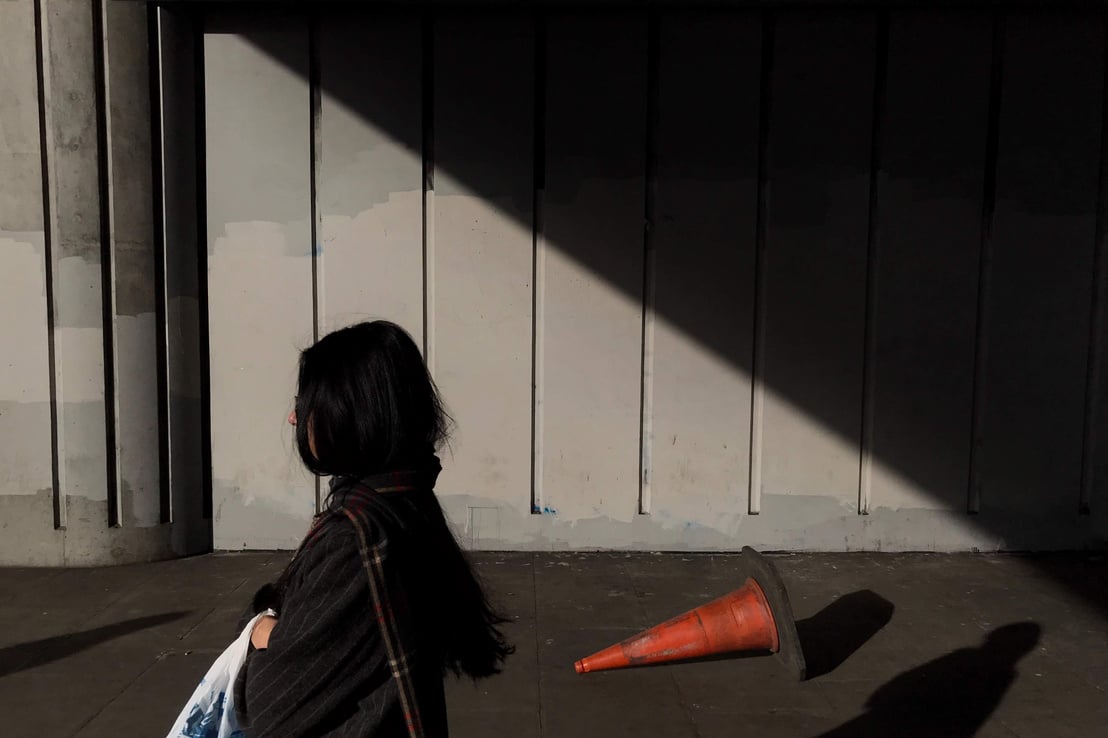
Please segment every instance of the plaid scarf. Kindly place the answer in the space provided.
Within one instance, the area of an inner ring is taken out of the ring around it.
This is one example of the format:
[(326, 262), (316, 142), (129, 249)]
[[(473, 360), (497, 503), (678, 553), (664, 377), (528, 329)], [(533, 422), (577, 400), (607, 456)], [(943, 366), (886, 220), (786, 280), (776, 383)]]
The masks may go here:
[(390, 495), (399, 493), (433, 489), (441, 469), (441, 464), (437, 456), (431, 456), (421, 469), (390, 472), (357, 480), (345, 477), (332, 479), (330, 483), (330, 492), (328, 496), (328, 509), (332, 512), (337, 512), (342, 509), (363, 509), (371, 500), (374, 495)]
[(422, 490), (433, 490), (441, 469), (441, 463), (437, 456), (432, 455), (422, 469), (389, 472), (360, 479), (349, 477), (333, 477), (329, 484), (329, 492), (324, 504), (325, 509), (315, 516), (308, 531), (292, 559), (297, 559), (301, 551), (311, 546), (327, 523), (335, 521), (339, 516), (346, 516), (344, 510), (362, 514), (375, 505), (374, 496), (397, 494)]

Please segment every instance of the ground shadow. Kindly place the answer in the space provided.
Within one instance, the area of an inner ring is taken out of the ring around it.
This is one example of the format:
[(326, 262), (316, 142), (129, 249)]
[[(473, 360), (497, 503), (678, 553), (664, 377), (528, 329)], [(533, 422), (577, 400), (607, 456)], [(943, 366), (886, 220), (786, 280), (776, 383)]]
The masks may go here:
[(863, 714), (824, 734), (820, 738), (862, 738), (901, 735), (967, 738), (974, 736), (996, 708), (1018, 674), (1015, 665), (1039, 643), (1042, 629), (1036, 622), (1012, 623), (994, 630), (979, 647), (960, 649), (899, 675), (876, 691), (868, 700)]
[(188, 612), (173, 612), (133, 619), (89, 630), (22, 643), (0, 649), (0, 678), (62, 659), (104, 642), (183, 618)]
[(1034, 567), (1043, 579), (1054, 583), (1079, 596), (1090, 605), (1102, 613), (1108, 614), (1108, 588), (1104, 584), (1108, 579), (1108, 556), (1102, 553), (1092, 552), (1050, 552), (1046, 553), (1021, 554), (1019, 558)]
[(807, 665), (807, 678), (812, 679), (831, 673), (841, 665), (884, 627), (891, 620), (895, 607), (891, 602), (869, 590), (861, 590), (838, 598), (815, 615), (796, 624)]

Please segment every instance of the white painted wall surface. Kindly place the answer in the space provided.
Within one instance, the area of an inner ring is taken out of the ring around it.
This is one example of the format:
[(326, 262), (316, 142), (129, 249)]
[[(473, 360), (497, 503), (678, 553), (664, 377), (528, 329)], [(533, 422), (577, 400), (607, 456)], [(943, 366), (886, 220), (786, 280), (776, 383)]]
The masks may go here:
[[(421, 28), (417, 18), (391, 18), (366, 26), (342, 14), (322, 20), (318, 32), (320, 96), (318, 183), (319, 243), (318, 273), (320, 326), (325, 332), (367, 319), (386, 318), (404, 327), (419, 344), (423, 339), (423, 205)], [(301, 151), (307, 142), (297, 141)]]
[[(644, 509), (663, 526), (677, 531), (695, 528), (712, 532), (721, 542), (735, 535), (748, 509), (750, 458), (750, 422), (752, 387), (748, 370), (753, 353), (762, 27), (758, 14), (726, 14), (684, 18), (665, 25), (659, 35), (656, 201), (653, 222), (655, 321), (650, 399), (643, 416), (651, 432), (644, 440), (649, 489), (644, 488)], [(726, 95), (703, 96), (687, 80), (706, 75), (714, 88), (727, 88)]]
[(285, 421), (292, 407), (299, 350), (311, 344), (313, 334), (310, 157), (311, 135), (307, 29), (298, 26), (277, 24), (248, 33), (209, 27), (205, 36), (208, 272), (214, 546), (221, 549), (295, 547), (316, 509), (315, 486), (295, 455), (293, 428)]
[(537, 430), (542, 455), (536, 461), (537, 506), (545, 513), (571, 523), (566, 535), (578, 545), (590, 545), (606, 526), (628, 526), (638, 513), (643, 259), (642, 241), (646, 98), (646, 25), (640, 17), (580, 17), (552, 18), (547, 29), (546, 179), (542, 197), (541, 307), (537, 317), (541, 364), (536, 393), (542, 409)]
[[(533, 96), (519, 92), (533, 89), (534, 27), (522, 18), (501, 21), (446, 19), (435, 25), (434, 56), (439, 59), (434, 82), (434, 151), (436, 172), (430, 217), (433, 227), (428, 257), (433, 277), (428, 283), (429, 352), (434, 377), (456, 424), (452, 440), (444, 455), (444, 470), (438, 486), (439, 494), (453, 498), (453, 518), (460, 536), (472, 547), (493, 546), (530, 514), (531, 460), (533, 225)], [(482, 160), (489, 149), (501, 152), (495, 163)]]

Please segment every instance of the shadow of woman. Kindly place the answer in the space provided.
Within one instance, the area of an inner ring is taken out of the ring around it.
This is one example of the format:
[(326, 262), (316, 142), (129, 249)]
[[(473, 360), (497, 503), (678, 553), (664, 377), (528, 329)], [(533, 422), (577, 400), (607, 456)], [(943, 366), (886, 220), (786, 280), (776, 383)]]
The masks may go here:
[(824, 734), (820, 738), (861, 738), (893, 736), (968, 738), (974, 735), (996, 708), (1018, 674), (1015, 666), (1040, 640), (1042, 628), (1035, 622), (1021, 622), (1000, 627), (988, 635), (980, 647), (960, 649), (899, 675), (878, 689), (868, 700), (863, 714)]

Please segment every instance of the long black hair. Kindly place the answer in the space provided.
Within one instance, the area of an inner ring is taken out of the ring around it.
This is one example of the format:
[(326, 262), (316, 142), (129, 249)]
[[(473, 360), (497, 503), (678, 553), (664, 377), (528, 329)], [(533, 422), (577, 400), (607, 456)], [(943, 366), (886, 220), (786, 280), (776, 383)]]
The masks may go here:
[[(296, 404), (298, 452), (311, 472), (337, 478), (333, 490), (378, 474), (439, 468), (435, 451), (446, 442), (451, 422), (416, 344), (401, 327), (386, 321), (365, 322), (331, 333), (301, 353)], [(447, 522), (432, 489), (411, 494), (375, 495), (373, 505), (382, 520), (410, 540), (402, 570), (422, 637), (441, 657), (444, 669), (478, 678), (495, 674), (512, 650), (498, 627), (508, 621), (492, 607)]]

